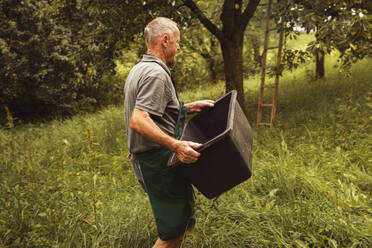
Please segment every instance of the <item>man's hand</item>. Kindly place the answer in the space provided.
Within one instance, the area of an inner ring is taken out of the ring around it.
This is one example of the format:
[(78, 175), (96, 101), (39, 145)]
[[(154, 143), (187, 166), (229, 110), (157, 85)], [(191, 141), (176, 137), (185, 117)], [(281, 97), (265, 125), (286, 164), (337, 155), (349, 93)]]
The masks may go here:
[(196, 143), (189, 141), (178, 141), (175, 146), (174, 152), (176, 153), (178, 159), (183, 163), (189, 164), (192, 163), (196, 162), (200, 155), (201, 154), (194, 150), (195, 149), (201, 148), (202, 144)]
[(214, 101), (210, 100), (199, 100), (201, 101), (197, 101), (184, 105), (187, 106), (189, 109), (189, 113), (201, 112), (203, 108), (208, 107), (213, 107), (214, 105)]
[(156, 143), (166, 147), (170, 150), (176, 153), (179, 160), (184, 163), (192, 163), (197, 161), (197, 159), (201, 154), (197, 152), (193, 149), (199, 149), (203, 144), (196, 143), (189, 141), (181, 141), (174, 138), (164, 133), (156, 124), (151, 118), (149, 114), (145, 111), (138, 109), (133, 109), (132, 116), (130, 122), (130, 128), (137, 132), (148, 139)]

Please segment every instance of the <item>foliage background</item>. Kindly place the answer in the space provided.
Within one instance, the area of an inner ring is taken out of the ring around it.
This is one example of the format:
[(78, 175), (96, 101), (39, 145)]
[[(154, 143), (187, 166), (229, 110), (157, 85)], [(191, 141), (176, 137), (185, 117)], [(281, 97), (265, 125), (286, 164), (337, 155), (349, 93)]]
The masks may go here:
[[(372, 101), (370, 60), (361, 61), (352, 70), (352, 79), (339, 74), (335, 56), (329, 58), (327, 80), (314, 81), (309, 71), (313, 70), (314, 64), (308, 63), (293, 72), (285, 72), (282, 80), (276, 128), (272, 130), (254, 125), (259, 85), (259, 78), (252, 78), (246, 85), (248, 118), (254, 130), (253, 163), (253, 177), (212, 202), (201, 195), (197, 194), (197, 224), (195, 229), (187, 234), (186, 246), (195, 247), (370, 247), (372, 243), (372, 222), (371, 119)], [(112, 106), (92, 114), (77, 115), (68, 120), (13, 126), (9, 117), (7, 128), (0, 128), (0, 247), (150, 247), (156, 238), (156, 231), (149, 203), (145, 194), (136, 180), (128, 159), (122, 106), (117, 107)], [(180, 98), (187, 102), (196, 98), (217, 99), (223, 95), (223, 82), (206, 88), (202, 87), (181, 93)]]
[[(106, 1), (58, 0), (54, 1), (42, 0), (1, 0), (0, 5), (0, 124), (5, 125), (7, 110), (19, 121), (62, 118), (78, 113), (96, 111), (106, 105), (122, 103), (122, 91), (126, 76), (131, 66), (138, 62), (146, 50), (142, 38), (142, 31), (145, 25), (156, 16), (167, 16), (173, 18), (179, 25), (182, 33), (181, 50), (177, 57), (178, 62), (172, 70), (179, 90), (186, 90), (194, 87), (214, 85), (225, 78), (224, 63), (219, 42), (196, 18), (181, 0), (164, 2), (159, 0), (143, 1), (130, 1), (112, 0)], [(306, 48), (299, 50), (286, 49), (285, 58), (286, 68), (293, 68), (309, 59), (312, 55), (329, 53), (335, 49), (340, 51), (341, 61), (347, 71), (351, 64), (371, 54), (371, 3), (367, 1), (336, 1), (329, 5), (322, 1), (293, 0), (288, 2), (283, 8), (274, 8), (273, 19), (277, 23), (284, 10), (289, 26), (285, 29), (289, 37), (295, 37), (298, 33), (293, 29), (298, 25), (305, 27), (308, 32), (316, 30), (315, 38), (311, 40)], [(243, 53), (244, 62), (242, 72), (245, 79), (258, 74), (261, 60), (263, 34), (266, 11), (264, 7), (259, 7), (245, 31)], [(215, 23), (218, 28), (223, 27), (220, 18), (224, 1), (195, 1), (198, 7), (211, 22)], [(271, 39), (274, 43), (277, 37), (277, 32), (271, 32)], [(238, 1), (245, 6), (248, 1)]]
[[(150, 247), (156, 238), (155, 225), (147, 198), (135, 178), (128, 159), (122, 106), (102, 106), (122, 103), (122, 88), (131, 67), (138, 62), (145, 50), (141, 35), (144, 25), (156, 15), (173, 16), (180, 24), (182, 42), (177, 64), (173, 69), (182, 100), (187, 102), (196, 99), (217, 99), (224, 94), (223, 62), (220, 47), (213, 36), (194, 19), (189, 18), (187, 9), (178, 6), (181, 1), (170, 1), (167, 7), (155, 0), (146, 2), (114, 0), (105, 1), (29, 0), (2, 0), (0, 6), (0, 105), (8, 107), (0, 110), (0, 196), (0, 247)], [(371, 59), (360, 60), (347, 74), (340, 74), (340, 55), (346, 53), (358, 60), (370, 54), (371, 16), (353, 19), (355, 25), (346, 25), (350, 32), (342, 50), (335, 46), (327, 47), (326, 77), (322, 80), (315, 80), (311, 52), (317, 45), (314, 35), (290, 33), (286, 48), (286, 69), (281, 80), (278, 113), (275, 130), (268, 130), (254, 126), (259, 85), (259, 69), (265, 11), (259, 8), (246, 31), (243, 51), (245, 60), (243, 69), (247, 105), (243, 106), (255, 131), (253, 178), (211, 202), (199, 194), (197, 202), (197, 228), (186, 236), (186, 247), (370, 247), (372, 242), (371, 104)], [(218, 26), (221, 1), (197, 1), (198, 5)], [(319, 21), (322, 17), (309, 8), (304, 16), (311, 30), (311, 20)], [(326, 27), (341, 29), (334, 33), (340, 36), (344, 24), (332, 21)], [(304, 1), (293, 1), (299, 4), (309, 3), (323, 5), (324, 1)], [(332, 35), (327, 28), (322, 28), (321, 35), (331, 39)], [(365, 29), (361, 39), (356, 39), (357, 30)], [(71, 116), (46, 122), (41, 119)], [(275, 53), (269, 53), (269, 61), (275, 61)], [(33, 123), (18, 123), (27, 120), (40, 120)], [(274, 43), (277, 35), (274, 31), (271, 36)], [(272, 96), (267, 93), (265, 101)]]

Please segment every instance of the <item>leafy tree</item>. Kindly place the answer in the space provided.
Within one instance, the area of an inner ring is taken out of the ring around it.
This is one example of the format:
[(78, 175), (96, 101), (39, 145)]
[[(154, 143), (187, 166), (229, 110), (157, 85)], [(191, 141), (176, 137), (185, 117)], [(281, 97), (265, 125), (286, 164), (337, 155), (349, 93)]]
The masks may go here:
[(244, 6), (243, 0), (230, 1), (232, 0), (226, 0), (222, 3), (220, 18), (221, 24), (219, 25), (210, 20), (193, 0), (182, 0), (183, 4), (189, 8), (195, 17), (197, 17), (202, 24), (219, 40), (224, 60), (224, 68), (226, 84), (226, 92), (235, 89), (238, 91), (238, 100), (243, 107), (244, 105), (243, 74), (243, 50), (244, 32), (256, 9), (260, 1), (261, 0), (251, 0)]
[[(165, 1), (155, 0), (142, 1), (114, 0), (101, 1), (65, 0), (52, 1), (46, 0), (30, 0), (26, 1), (2, 0), (0, 6), (0, 105), (5, 105), (22, 117), (28, 116), (73, 113), (82, 109), (94, 108), (120, 98), (122, 81), (112, 80), (115, 67), (114, 61), (124, 51), (137, 42), (146, 24), (157, 16), (168, 16), (177, 21), (182, 29), (186, 28), (187, 32), (183, 32), (186, 48), (180, 57), (186, 61), (187, 52), (199, 63), (203, 57), (210, 78), (214, 81), (219, 78), (222, 58), (227, 91), (237, 88), (239, 102), (244, 105), (243, 72), (254, 73), (260, 62), (260, 39), (257, 31), (261, 24), (262, 16), (258, 14), (255, 22), (253, 18), (260, 0), (223, 0), (212, 1), (170, 0)], [(340, 50), (344, 68), (355, 61), (371, 54), (371, 2), (364, 0), (357, 1), (335, 0), (330, 1), (310, 0), (284, 0), (276, 18), (284, 15), (287, 19), (287, 31), (292, 30), (295, 25), (303, 25), (308, 31), (315, 30), (317, 41), (309, 45), (309, 50), (323, 59), (323, 54), (335, 49)], [(191, 68), (189, 72), (201, 78), (206, 77), (201, 68)], [(144, 43), (135, 48), (138, 53), (145, 52)], [(247, 29), (248, 23), (255, 24), (255, 28)], [(179, 66), (174, 72), (185, 70)], [(177, 73), (185, 80), (185, 74)], [(200, 24), (192, 19), (197, 18)], [(211, 34), (205, 33), (206, 28)]]
[(344, 0), (320, 1), (322, 0), (292, 0), (286, 2), (287, 6), (281, 14), (286, 16), (290, 29), (297, 25), (303, 26), (307, 32), (315, 31), (316, 41), (310, 43), (308, 50), (315, 56), (316, 66), (316, 78), (323, 78), (325, 74), (324, 63), (324, 56), (336, 48), (341, 54), (342, 67), (348, 67), (358, 60), (371, 55), (372, 45), (372, 20), (371, 16), (372, 6), (372, 2), (367, 0), (354, 1)]
[(117, 88), (122, 88), (107, 79), (115, 67), (113, 59), (115, 54), (117, 42), (117, 35), (105, 26), (111, 23), (102, 21), (106, 16), (104, 11), (96, 7), (93, 1), (69, 0), (50, 1), (44, 0), (31, 0), (27, 1), (3, 0), (0, 5), (0, 105), (6, 105), (17, 116), (23, 119), (56, 115), (62, 115), (74, 113), (81, 110), (92, 110), (99, 106), (121, 97)]
[(4, 0), (0, 6), (0, 24), (1, 28), (0, 33), (0, 105), (8, 105), (11, 110), (16, 112), (21, 115), (35, 114), (43, 114), (51, 111), (48, 107), (53, 106), (66, 104), (72, 101), (76, 96), (75, 94), (67, 94), (73, 85), (71, 79), (74, 75), (74, 62), (69, 58), (73, 52), (74, 48), (70, 41), (68, 34), (69, 30), (42, 15), (41, 10), (47, 7), (46, 1), (26, 1)]
[[(239, 93), (239, 100), (243, 100), (243, 71), (249, 71), (251, 72), (255, 70), (247, 70), (243, 66), (244, 31), (253, 13), (250, 8), (257, 7), (259, 1), (256, 1), (255, 5), (248, 5), (244, 13), (243, 2), (239, 1), (231, 5), (229, 1), (225, 1), (226, 5), (223, 10), (223, 1), (198, 1), (195, 9), (190, 1), (178, 1), (168, 0), (168, 5), (164, 5), (164, 1), (152, 0), (152, 1), (142, 1), (142, 10), (139, 12), (134, 9), (137, 16), (143, 17), (138, 20), (134, 17), (134, 26), (138, 29), (132, 29), (128, 33), (135, 37), (140, 34), (147, 23), (149, 21), (157, 16), (162, 15), (170, 17), (177, 22), (182, 30), (182, 47), (181, 52), (177, 56), (179, 60), (189, 61), (185, 56), (185, 49), (199, 54), (205, 61), (207, 70), (212, 82), (216, 82), (217, 78), (221, 78), (221, 69), (220, 65), (224, 65), (223, 69), (226, 82), (226, 90), (238, 89)], [(248, 41), (253, 44), (252, 49), (255, 53), (257, 59), (259, 60), (259, 40), (255, 34)], [(111, 5), (120, 16), (124, 15), (124, 2)], [(181, 74), (177, 72), (181, 66), (177, 63), (174, 70), (179, 82), (191, 80), (184, 79), (185, 73)], [(98, 1), (103, 9), (108, 9), (107, 1)], [(119, 29), (118, 23), (119, 17), (116, 21), (112, 21), (112, 29)], [(201, 22), (198, 14), (191, 14), (196, 10), (203, 14)], [(195, 78), (195, 69), (187, 69), (183, 68), (183, 72), (193, 70), (193, 78)], [(234, 15), (224, 14), (229, 12), (229, 8), (233, 10)], [(211, 32), (210, 34), (204, 31), (212, 29), (215, 33)], [(194, 54), (190, 53), (187, 55), (195, 58)], [(146, 51), (143, 47), (137, 51)], [(144, 46), (142, 41), (139, 46)], [(233, 23), (229, 23), (229, 17)], [(233, 31), (228, 29), (233, 27)], [(131, 41), (137, 43), (135, 39)], [(195, 22), (196, 17), (199, 21)], [(203, 17), (207, 19), (207, 23)], [(223, 26), (225, 22), (225, 29)]]

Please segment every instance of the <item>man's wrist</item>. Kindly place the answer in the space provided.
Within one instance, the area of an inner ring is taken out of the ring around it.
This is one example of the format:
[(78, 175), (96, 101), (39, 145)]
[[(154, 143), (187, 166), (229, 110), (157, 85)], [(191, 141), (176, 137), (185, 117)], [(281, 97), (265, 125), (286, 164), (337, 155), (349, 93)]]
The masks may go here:
[(177, 149), (179, 145), (179, 141), (177, 139), (171, 138), (170, 142), (168, 143), (167, 147), (170, 151), (175, 152)]

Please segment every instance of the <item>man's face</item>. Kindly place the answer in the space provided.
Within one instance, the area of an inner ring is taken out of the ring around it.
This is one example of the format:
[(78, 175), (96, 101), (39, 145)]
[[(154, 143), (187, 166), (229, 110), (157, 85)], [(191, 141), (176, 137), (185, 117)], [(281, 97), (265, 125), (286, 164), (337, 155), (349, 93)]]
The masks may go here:
[(175, 64), (175, 57), (176, 53), (180, 48), (179, 44), (180, 38), (180, 34), (179, 30), (176, 30), (173, 34), (173, 38), (168, 40), (166, 49), (165, 47), (165, 53), (166, 65), (169, 67)]

